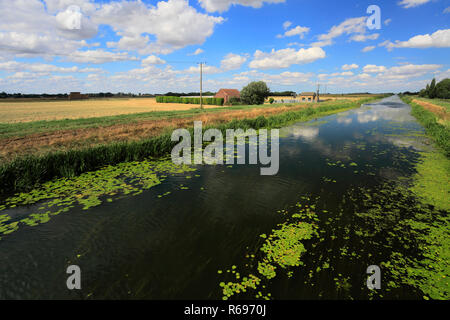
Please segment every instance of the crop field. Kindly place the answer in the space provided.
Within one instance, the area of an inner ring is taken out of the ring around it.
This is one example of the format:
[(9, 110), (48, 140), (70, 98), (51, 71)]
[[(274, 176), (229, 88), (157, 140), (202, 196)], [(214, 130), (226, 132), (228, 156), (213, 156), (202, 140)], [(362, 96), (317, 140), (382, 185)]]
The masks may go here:
[[(158, 111), (178, 111), (189, 110), (195, 108), (199, 108), (199, 105), (174, 104), (161, 104), (157, 103), (155, 98), (150, 98), (128, 99), (118, 98), (116, 99), (96, 99), (69, 101), (63, 101), (59, 100), (53, 101), (22, 101), (18, 102), (4, 101), (0, 101), (0, 123), (7, 123), (30, 122), (45, 120), (58, 120), (87, 118), (122, 115)], [(205, 108), (218, 107), (216, 106), (205, 106)]]

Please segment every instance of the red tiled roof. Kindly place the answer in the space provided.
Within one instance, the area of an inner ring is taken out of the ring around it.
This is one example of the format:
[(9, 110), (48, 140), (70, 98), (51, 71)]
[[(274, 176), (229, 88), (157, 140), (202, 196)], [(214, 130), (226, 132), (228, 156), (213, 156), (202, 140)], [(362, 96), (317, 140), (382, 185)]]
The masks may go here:
[(217, 93), (221, 92), (221, 91), (226, 93), (227, 95), (232, 96), (240, 96), (240, 94), (239, 90), (235, 89), (222, 89)]

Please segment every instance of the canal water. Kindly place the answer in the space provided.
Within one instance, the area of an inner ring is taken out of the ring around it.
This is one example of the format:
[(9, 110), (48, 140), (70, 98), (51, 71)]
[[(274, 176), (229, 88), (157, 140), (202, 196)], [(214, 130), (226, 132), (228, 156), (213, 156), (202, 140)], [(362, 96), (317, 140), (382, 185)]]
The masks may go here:
[[(260, 288), (273, 299), (321, 299), (420, 298), (423, 294), (416, 288), (403, 286), (390, 290), (383, 282), (381, 291), (376, 295), (366, 287), (368, 265), (379, 265), (398, 249), (393, 242), (382, 236), (367, 238), (361, 236), (373, 226), (360, 216), (365, 207), (355, 205), (363, 195), (379, 190), (380, 186), (406, 181), (414, 172), (414, 164), (419, 158), (418, 152), (427, 148), (428, 143), (423, 135), (423, 129), (410, 114), (410, 109), (396, 95), (357, 109), (313, 120), (306, 123), (295, 123), (280, 130), (280, 170), (276, 176), (261, 176), (259, 165), (199, 166), (195, 173), (170, 175), (163, 183), (134, 196), (125, 196), (86, 210), (77, 206), (37, 226), (25, 226), (0, 239), (0, 299), (223, 299), (221, 282), (235, 281), (235, 269), (242, 275), (257, 274), (255, 267), (264, 240), (261, 235), (270, 233), (286, 220), (285, 213), (300, 203), (317, 211), (319, 237), (305, 241), (306, 252), (302, 257), (303, 265), (278, 272), (275, 278), (263, 281)], [(68, 265), (78, 265), (81, 270), (82, 290), (69, 291), (66, 286)], [(3, 211), (11, 216), (33, 211), (38, 204)], [(257, 289), (233, 296), (237, 299), (255, 298)], [(392, 232), (387, 226), (384, 234)]]

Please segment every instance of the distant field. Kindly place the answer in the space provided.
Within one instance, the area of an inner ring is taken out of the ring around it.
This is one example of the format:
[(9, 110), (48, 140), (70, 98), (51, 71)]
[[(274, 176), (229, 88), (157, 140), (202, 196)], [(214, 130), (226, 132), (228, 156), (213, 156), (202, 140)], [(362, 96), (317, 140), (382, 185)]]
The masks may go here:
[[(174, 104), (157, 104), (155, 98), (121, 99), (95, 99), (75, 101), (63, 101), (59, 100), (51, 101), (26, 101), (20, 102), (0, 101), (0, 123), (8, 123), (29, 122), (45, 120), (57, 120), (104, 117), (156, 111), (181, 111), (199, 108), (199, 105)], [(205, 106), (205, 108), (213, 108), (218, 106)]]
[[(95, 99), (71, 101), (65, 100), (8, 100), (0, 101), (0, 123), (6, 124), (44, 121), (85, 119), (137, 114), (154, 112), (161, 113), (177, 111), (181, 112), (195, 109), (199, 109), (200, 105), (182, 104), (161, 104), (157, 103), (155, 98), (134, 98), (129, 99), (123, 98), (112, 98), (110, 99)], [(323, 96), (323, 101), (330, 100), (357, 100), (361, 98), (366, 98), (371, 96), (338, 96)], [(288, 100), (292, 100), (292, 97), (273, 97), (280, 102), (281, 99)], [(209, 109), (226, 108), (216, 106), (204, 106), (205, 109)]]

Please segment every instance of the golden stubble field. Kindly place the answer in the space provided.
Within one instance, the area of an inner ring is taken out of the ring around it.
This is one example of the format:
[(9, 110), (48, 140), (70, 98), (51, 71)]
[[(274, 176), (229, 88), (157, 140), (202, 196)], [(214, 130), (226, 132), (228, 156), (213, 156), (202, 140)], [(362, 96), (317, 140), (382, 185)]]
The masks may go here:
[[(100, 117), (159, 111), (176, 111), (187, 110), (201, 107), (198, 105), (176, 104), (158, 104), (155, 98), (121, 99), (95, 99), (71, 101), (24, 101), (20, 102), (0, 101), (0, 123), (9, 123), (28, 122), (44, 120), (51, 120), (74, 119)], [(206, 108), (217, 108), (217, 106), (203, 106)]]

